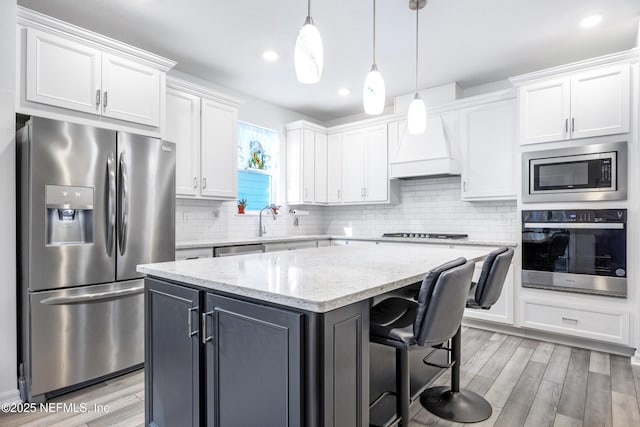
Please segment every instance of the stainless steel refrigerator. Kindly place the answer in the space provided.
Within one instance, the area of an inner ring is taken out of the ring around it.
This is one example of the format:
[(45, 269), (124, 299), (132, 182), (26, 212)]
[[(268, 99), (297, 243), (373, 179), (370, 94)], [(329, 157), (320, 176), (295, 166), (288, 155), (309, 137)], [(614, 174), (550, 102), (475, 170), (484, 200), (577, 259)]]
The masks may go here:
[(20, 387), (23, 400), (34, 402), (97, 380), (141, 366), (144, 359), (143, 278), (136, 270), (136, 264), (174, 260), (175, 254), (175, 145), (158, 139), (36, 117), (31, 117), (17, 133), (18, 157), (19, 236), (20, 372)]

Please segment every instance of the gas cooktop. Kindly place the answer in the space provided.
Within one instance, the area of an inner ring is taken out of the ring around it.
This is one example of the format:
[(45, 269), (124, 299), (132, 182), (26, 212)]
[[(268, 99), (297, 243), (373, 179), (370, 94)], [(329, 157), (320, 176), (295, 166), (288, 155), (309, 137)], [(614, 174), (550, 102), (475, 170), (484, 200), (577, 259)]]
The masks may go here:
[(468, 238), (468, 234), (461, 234), (439, 233), (405, 233), (402, 232), (398, 233), (384, 233), (381, 237), (406, 238), (414, 238), (437, 239), (463, 239)]

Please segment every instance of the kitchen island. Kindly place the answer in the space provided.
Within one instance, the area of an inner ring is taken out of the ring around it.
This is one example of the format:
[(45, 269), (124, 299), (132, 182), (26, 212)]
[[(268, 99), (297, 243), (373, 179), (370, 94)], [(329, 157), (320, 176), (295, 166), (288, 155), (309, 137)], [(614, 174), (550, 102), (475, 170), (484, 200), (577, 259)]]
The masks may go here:
[[(331, 247), (144, 265), (137, 270), (146, 274), (145, 313), (146, 424), (243, 426), (247, 425), (302, 426), (364, 426), (370, 424), (370, 405), (374, 400), (387, 408), (391, 399), (378, 398), (379, 387), (385, 382), (393, 384), (394, 369), (392, 359), (381, 357), (369, 343), (369, 310), (373, 299), (420, 281), (429, 270), (456, 257), (479, 260), (486, 256), (488, 248), (438, 249), (424, 247), (391, 248), (373, 247)], [(429, 377), (414, 386), (412, 376), (412, 390), (423, 388)], [(424, 376), (438, 373), (431, 368)]]

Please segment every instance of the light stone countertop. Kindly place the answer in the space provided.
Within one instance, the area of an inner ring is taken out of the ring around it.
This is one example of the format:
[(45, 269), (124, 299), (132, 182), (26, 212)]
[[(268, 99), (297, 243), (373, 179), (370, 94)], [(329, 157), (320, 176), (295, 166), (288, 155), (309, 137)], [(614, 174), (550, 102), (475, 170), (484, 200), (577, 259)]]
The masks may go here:
[(325, 312), (376, 296), (422, 280), (429, 270), (459, 256), (478, 261), (488, 254), (489, 249), (471, 248), (443, 249), (417, 245), (390, 248), (383, 245), (365, 246), (337, 246), (216, 258), (206, 258), (194, 260), (138, 265), (137, 271), (150, 275), (200, 287), (314, 312)]
[(218, 247), (242, 245), (266, 243), (291, 242), (314, 240), (352, 240), (357, 241), (390, 242), (428, 244), (464, 245), (481, 246), (506, 246), (513, 247), (517, 246), (517, 242), (475, 240), (463, 239), (435, 239), (413, 238), (387, 238), (372, 236), (355, 236), (333, 235), (306, 235), (304, 236), (298, 236), (260, 237), (240, 239), (229, 239), (176, 242), (176, 250), (188, 249)]

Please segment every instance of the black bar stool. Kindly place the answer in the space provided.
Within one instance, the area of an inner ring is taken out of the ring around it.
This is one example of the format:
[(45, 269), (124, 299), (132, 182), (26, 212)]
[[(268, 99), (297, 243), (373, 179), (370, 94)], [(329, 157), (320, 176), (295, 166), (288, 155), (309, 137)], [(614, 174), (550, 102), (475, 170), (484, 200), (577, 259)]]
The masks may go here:
[[(451, 386), (432, 387), (424, 391), (420, 398), (421, 405), (434, 414), (444, 419), (455, 422), (464, 423), (480, 422), (489, 418), (493, 412), (490, 405), (482, 396), (467, 390), (460, 390), (461, 340), (461, 328), (451, 340), (451, 357), (452, 361)], [(474, 309), (490, 309), (498, 299), (501, 293), (514, 252), (512, 248), (502, 247), (488, 254), (483, 264), (482, 271), (477, 283), (473, 283), (468, 293), (466, 307)]]
[(427, 274), (420, 287), (417, 302), (408, 298), (388, 298), (371, 308), (370, 341), (396, 348), (396, 403), (400, 426), (409, 426), (409, 408), (411, 403), (410, 388), (409, 351), (426, 346), (438, 346), (448, 341), (459, 330), (473, 273), (474, 263), (467, 262), (465, 258), (458, 258), (434, 269)]

